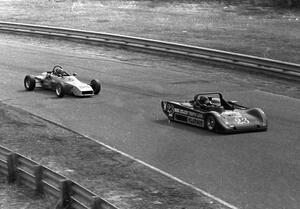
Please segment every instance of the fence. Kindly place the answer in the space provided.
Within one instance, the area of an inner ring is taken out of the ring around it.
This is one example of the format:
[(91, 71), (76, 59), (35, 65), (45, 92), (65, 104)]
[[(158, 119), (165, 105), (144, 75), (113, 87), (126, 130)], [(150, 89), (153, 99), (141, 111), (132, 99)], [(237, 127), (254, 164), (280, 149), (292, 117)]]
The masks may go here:
[(0, 173), (6, 175), (9, 183), (18, 182), (16, 183), (24, 185), (35, 191), (35, 193), (40, 195), (47, 194), (52, 196), (58, 199), (58, 203), (56, 208), (92, 209), (118, 209), (117, 207), (90, 191), (84, 188), (80, 185), (74, 182), (62, 175), (58, 174), (46, 167), (40, 165), (34, 161), (27, 158), (19, 154), (15, 153), (8, 149), (0, 146)]

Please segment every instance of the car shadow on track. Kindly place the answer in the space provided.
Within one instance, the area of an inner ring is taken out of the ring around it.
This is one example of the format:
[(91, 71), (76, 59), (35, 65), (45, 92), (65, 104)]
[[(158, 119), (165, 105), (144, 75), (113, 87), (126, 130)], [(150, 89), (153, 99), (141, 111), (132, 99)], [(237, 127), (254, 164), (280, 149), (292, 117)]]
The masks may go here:
[(238, 132), (234, 133), (229, 133), (213, 132), (202, 128), (187, 124), (174, 121), (170, 121), (167, 119), (161, 119), (157, 120), (154, 120), (153, 122), (158, 124), (183, 130), (191, 132), (204, 136), (218, 136), (223, 137), (221, 136), (236, 135), (241, 135), (245, 134), (258, 133), (259, 131)]
[(73, 95), (65, 94), (64, 97), (60, 98), (56, 96), (55, 91), (44, 89), (38, 87), (36, 88), (32, 91), (28, 91), (24, 89), (25, 90), (19, 90), (16, 92), (25, 93), (25, 92), (39, 94), (44, 95), (51, 96), (50, 99), (61, 99), (65, 98), (72, 99), (70, 98), (75, 99), (80, 99), (91, 98), (92, 96), (88, 97), (90, 96), (82, 97), (75, 96)]
[(221, 134), (213, 132), (208, 131), (203, 128), (196, 127), (191, 125), (178, 122), (172, 121), (167, 120), (169, 119), (159, 119), (157, 120), (153, 120), (154, 123), (161, 125), (178, 129), (191, 132), (204, 136), (220, 135), (221, 137)]
[(55, 98), (59, 99), (56, 95), (54, 91), (42, 89), (40, 88), (36, 88), (32, 91), (22, 90), (18, 90), (18, 92), (23, 93), (38, 94), (44, 95), (51, 96), (51, 99), (57, 99)]

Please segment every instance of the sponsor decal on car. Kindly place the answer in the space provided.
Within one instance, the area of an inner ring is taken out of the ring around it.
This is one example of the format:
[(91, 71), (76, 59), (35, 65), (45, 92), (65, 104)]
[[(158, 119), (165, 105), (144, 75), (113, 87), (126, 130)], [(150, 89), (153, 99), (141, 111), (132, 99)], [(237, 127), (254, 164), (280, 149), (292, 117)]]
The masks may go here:
[(204, 120), (191, 117), (187, 117), (187, 123), (193, 125), (201, 127), (204, 127)]
[(204, 127), (204, 120), (202, 119), (197, 118), (184, 115), (183, 114), (175, 113), (174, 116), (174, 120), (177, 121), (182, 122), (196, 126), (203, 127)]
[(203, 114), (190, 111), (176, 108), (173, 110), (177, 113), (181, 113), (180, 114), (189, 116), (194, 117), (200, 118), (203, 119)]

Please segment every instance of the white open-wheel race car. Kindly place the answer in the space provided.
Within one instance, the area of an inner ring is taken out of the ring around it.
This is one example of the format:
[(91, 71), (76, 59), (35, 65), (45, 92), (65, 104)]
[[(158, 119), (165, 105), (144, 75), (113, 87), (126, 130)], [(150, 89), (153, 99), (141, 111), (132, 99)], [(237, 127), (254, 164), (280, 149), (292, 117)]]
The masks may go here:
[(58, 97), (62, 97), (66, 94), (82, 97), (97, 95), (101, 90), (101, 85), (99, 81), (95, 79), (91, 80), (90, 84), (87, 84), (78, 80), (76, 77), (77, 73), (70, 74), (65, 71), (61, 66), (57, 65), (53, 67), (52, 71), (47, 71), (35, 76), (31, 75), (26, 75), (24, 79), (24, 85), (26, 90), (30, 91), (34, 90), (37, 85), (44, 89), (54, 90), (57, 96)]

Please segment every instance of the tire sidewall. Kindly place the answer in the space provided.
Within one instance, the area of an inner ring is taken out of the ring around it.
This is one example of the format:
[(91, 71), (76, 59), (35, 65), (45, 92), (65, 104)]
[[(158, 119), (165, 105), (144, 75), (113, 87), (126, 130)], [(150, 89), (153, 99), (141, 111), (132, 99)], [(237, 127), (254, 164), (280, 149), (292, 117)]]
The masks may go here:
[(24, 86), (26, 90), (30, 91), (34, 90), (36, 82), (34, 77), (29, 75), (27, 75), (26, 77), (25, 75), (24, 82)]
[(90, 84), (90, 86), (91, 86), (93, 90), (95, 95), (99, 94), (99, 93), (101, 90), (101, 85), (99, 81), (94, 79), (93, 79)]
[(205, 128), (210, 131), (215, 131), (216, 129), (216, 120), (214, 116), (210, 114), (210, 115), (207, 116), (205, 120)]
[(64, 90), (64, 86), (60, 83), (58, 84), (57, 85), (55, 89), (55, 92), (58, 98), (59, 96), (60, 98), (64, 96), (65, 92)]

